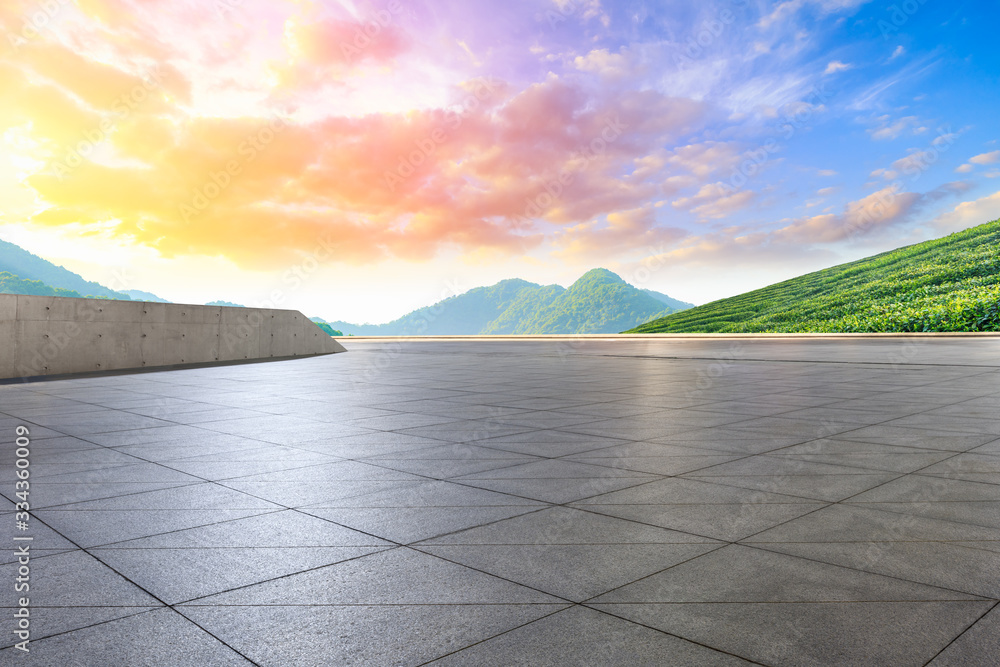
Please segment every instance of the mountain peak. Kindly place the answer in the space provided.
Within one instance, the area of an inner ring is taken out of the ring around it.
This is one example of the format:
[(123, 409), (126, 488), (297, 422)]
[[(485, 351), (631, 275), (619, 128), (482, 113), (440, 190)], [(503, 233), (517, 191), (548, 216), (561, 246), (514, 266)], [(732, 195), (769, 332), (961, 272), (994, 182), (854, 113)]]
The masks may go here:
[(579, 278), (574, 284), (594, 283), (597, 282), (611, 284), (626, 283), (623, 279), (615, 273), (609, 270), (602, 268), (596, 268), (588, 271)]

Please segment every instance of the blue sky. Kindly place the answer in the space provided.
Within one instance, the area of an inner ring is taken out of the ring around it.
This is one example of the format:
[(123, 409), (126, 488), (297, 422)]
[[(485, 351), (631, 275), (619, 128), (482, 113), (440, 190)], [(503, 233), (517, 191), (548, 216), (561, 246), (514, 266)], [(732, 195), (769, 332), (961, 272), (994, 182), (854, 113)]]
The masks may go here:
[[(934, 238), (1000, 217), (1000, 145), (996, 127), (1000, 64), (994, 33), (1000, 14), (995, 2), (823, 0), (684, 2), (615, 2), (611, 0), (511, 0), (507, 2), (317, 0), (192, 3), (95, 0), (67, 3), (35, 30), (25, 30), (36, 5), (18, 0), (0, 12), (3, 27), (24, 38), (0, 55), (7, 109), (0, 117), (0, 236), (113, 287), (149, 290), (174, 301), (202, 302), (220, 298), (252, 305), (282, 305), (336, 320), (382, 322), (469, 288), (512, 277), (566, 285), (590, 268), (605, 266), (636, 284), (699, 304), (898, 246)], [(95, 145), (70, 169), (63, 163), (90, 136)], [(144, 85), (143, 102), (114, 104)], [(250, 154), (246, 140), (265, 138)]]

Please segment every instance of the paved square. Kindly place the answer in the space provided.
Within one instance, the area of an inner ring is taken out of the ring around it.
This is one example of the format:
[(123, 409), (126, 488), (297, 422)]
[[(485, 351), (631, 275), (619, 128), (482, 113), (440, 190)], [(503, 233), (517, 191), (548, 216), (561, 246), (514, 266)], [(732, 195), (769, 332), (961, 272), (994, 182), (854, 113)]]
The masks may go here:
[[(2, 573), (5, 588), (0, 663), (15, 665), (802, 665), (997, 665), (1000, 651), (1000, 337), (683, 339), (347, 342), (349, 353), (294, 361), (0, 386)], [(15, 650), (15, 536), (31, 536), (30, 655)], [(30, 531), (15, 530), (15, 427), (30, 430)]]

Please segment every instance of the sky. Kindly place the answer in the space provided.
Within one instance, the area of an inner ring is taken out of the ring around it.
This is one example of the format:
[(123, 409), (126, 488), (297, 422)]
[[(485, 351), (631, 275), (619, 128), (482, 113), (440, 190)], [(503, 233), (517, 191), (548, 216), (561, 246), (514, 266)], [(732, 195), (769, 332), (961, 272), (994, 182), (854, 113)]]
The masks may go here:
[(114, 289), (148, 291), (175, 302), (198, 303), (222, 299), (247, 305), (292, 308), (331, 320), (379, 323), (477, 286), (512, 278), (566, 286), (592, 267), (609, 268), (634, 285), (700, 304), (864, 256), (952, 233), (1000, 217), (1000, 53), (994, 43), (1000, 5), (992, 0), (725, 0), (648, 2), (600, 0), (5, 0), (0, 9), (0, 237)]

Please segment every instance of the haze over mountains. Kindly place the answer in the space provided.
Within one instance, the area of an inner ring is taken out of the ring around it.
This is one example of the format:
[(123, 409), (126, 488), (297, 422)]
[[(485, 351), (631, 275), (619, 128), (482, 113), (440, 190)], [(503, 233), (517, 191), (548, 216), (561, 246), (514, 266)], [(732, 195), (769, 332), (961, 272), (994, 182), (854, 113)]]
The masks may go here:
[(517, 279), (504, 280), (492, 286), (476, 288), (428, 307), (419, 309), (389, 323), (378, 325), (359, 325), (341, 321), (330, 321), (330, 325), (348, 335), (435, 335), (616, 333), (649, 321), (694, 306), (651, 290), (641, 290), (628, 284), (617, 275), (605, 269), (593, 269), (585, 274), (568, 288), (557, 285), (540, 285)]
[[(477, 288), (413, 312), (386, 324), (356, 324), (340, 321), (329, 321), (330, 331), (339, 331), (346, 335), (432, 335), (616, 333), (693, 306), (652, 290), (633, 287), (607, 269), (593, 269), (567, 288), (557, 285), (541, 285), (518, 279), (504, 280), (492, 286)], [(89, 296), (139, 301), (170, 302), (151, 293), (140, 290), (116, 291), (82, 277), (8, 242), (0, 241), (0, 293), (19, 293), (74, 297)], [(207, 304), (235, 307), (240, 305), (227, 301), (214, 301)], [(321, 318), (312, 318), (318, 322), (328, 323)]]
[[(74, 292), (74, 294), (58, 294), (58, 296), (94, 296), (107, 298), (126, 299), (130, 298), (126, 293), (118, 292), (98, 283), (85, 280), (77, 274), (54, 264), (25, 250), (14, 244), (0, 240), (0, 272), (6, 272), (22, 280), (39, 281), (50, 287)], [(41, 294), (49, 294), (44, 290)]]

